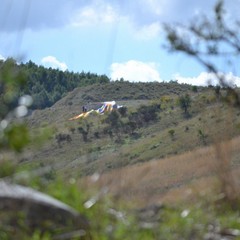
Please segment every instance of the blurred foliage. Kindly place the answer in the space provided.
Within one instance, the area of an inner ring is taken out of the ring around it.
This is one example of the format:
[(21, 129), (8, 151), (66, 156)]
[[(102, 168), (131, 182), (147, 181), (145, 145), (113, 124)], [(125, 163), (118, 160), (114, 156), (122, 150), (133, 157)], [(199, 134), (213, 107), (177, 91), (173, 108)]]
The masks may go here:
[(24, 72), (19, 70), (16, 63), (14, 59), (8, 59), (4, 62), (0, 61), (0, 111), (0, 118), (3, 119), (8, 114), (10, 109), (11, 110), (15, 107), (16, 107), (18, 103), (19, 91), (20, 87), (26, 82), (26, 78)]
[[(68, 204), (86, 216), (89, 220), (91, 228), (90, 232), (93, 240), (102, 240), (109, 239), (120, 240), (124, 239), (173, 240), (183, 239), (187, 240), (198, 239), (223, 239), (224, 237), (231, 236), (231, 239), (239, 239), (240, 235), (239, 231), (240, 227), (239, 218), (239, 211), (233, 210), (227, 203), (220, 205), (215, 202), (218, 197), (213, 194), (208, 198), (207, 196), (199, 198), (197, 202), (183, 204), (176, 207), (172, 207), (164, 205), (152, 205), (141, 208), (136, 208), (128, 202), (124, 203), (109, 196), (105, 188), (98, 190), (88, 189), (84, 186), (77, 184), (76, 179), (70, 178), (69, 182), (63, 181), (58, 178), (54, 182), (49, 182), (47, 185), (38, 180), (38, 185), (41, 190)], [(53, 235), (44, 233), (40, 239), (54, 239)], [(33, 235), (38, 236), (38, 231)]]
[[(167, 43), (167, 49), (171, 52), (181, 52), (193, 58), (205, 68), (212, 76), (208, 83), (210, 88), (212, 88), (215, 92), (216, 97), (210, 101), (221, 100), (228, 103), (228, 106), (235, 106), (240, 107), (240, 97), (239, 90), (234, 83), (234, 76), (228, 77), (227, 76), (226, 72), (235, 72), (236, 67), (240, 53), (240, 40), (239, 31), (240, 27), (239, 20), (234, 15), (232, 19), (229, 18), (229, 14), (225, 8), (223, 0), (218, 0), (213, 10), (213, 15), (202, 15), (189, 22), (187, 25), (180, 24), (165, 24), (165, 28)], [(226, 170), (226, 177), (224, 179), (219, 171), (218, 175), (227, 201), (228, 201), (235, 205), (234, 201), (238, 202), (240, 198), (238, 188), (232, 179), (231, 172)], [(225, 156), (224, 154), (218, 146), (220, 139), (215, 142), (216, 153), (218, 160), (218, 165), (225, 169), (230, 169), (231, 161), (231, 156)], [(189, 101), (186, 95), (179, 99), (180, 105), (186, 114), (188, 113)], [(231, 132), (231, 125), (233, 121), (229, 115), (225, 128), (225, 132), (221, 137), (227, 138), (229, 130)], [(201, 141), (206, 144), (207, 135), (201, 130), (199, 130), (198, 135)], [(218, 85), (214, 88), (211, 84), (216, 84), (216, 79)], [(233, 191), (229, 195), (229, 188)], [(226, 93), (222, 94), (223, 90)]]
[(13, 162), (8, 159), (2, 159), (0, 162), (0, 178), (2, 178), (10, 176), (15, 173), (17, 167), (16, 164), (13, 163)]
[(0, 149), (11, 149), (15, 151), (20, 152), (29, 142), (29, 133), (27, 128), (23, 122), (22, 124), (21, 118), (27, 114), (27, 107), (29, 106), (29, 102), (25, 101), (27, 99), (31, 96), (26, 96), (22, 98), (21, 102), (19, 93), (20, 89), (26, 82), (26, 75), (23, 70), (18, 68), (16, 61), (12, 59), (7, 59), (5, 62), (1, 61), (0, 64), (0, 127)]
[(0, 147), (8, 148), (6, 147), (8, 147), (15, 151), (19, 152), (24, 148), (26, 144), (28, 144), (30, 140), (29, 138), (29, 134), (27, 126), (25, 124), (19, 123), (21, 124), (14, 124), (6, 128), (5, 132), (4, 130), (4, 134)]
[(235, 87), (233, 79), (229, 79), (224, 73), (227, 67), (229, 72), (235, 72), (237, 61), (240, 53), (239, 20), (235, 19), (233, 20), (229, 18), (229, 14), (225, 8), (223, 0), (218, 0), (215, 5), (213, 15), (202, 15), (195, 18), (186, 25), (180, 24), (165, 24), (165, 28), (167, 44), (166, 48), (171, 52), (181, 52), (191, 57), (203, 66), (205, 67), (208, 72), (212, 73), (212, 80), (210, 77), (208, 84), (214, 84), (216, 78), (220, 87), (227, 89), (228, 93), (231, 97), (230, 102), (240, 107), (240, 97), (238, 92), (234, 90)]

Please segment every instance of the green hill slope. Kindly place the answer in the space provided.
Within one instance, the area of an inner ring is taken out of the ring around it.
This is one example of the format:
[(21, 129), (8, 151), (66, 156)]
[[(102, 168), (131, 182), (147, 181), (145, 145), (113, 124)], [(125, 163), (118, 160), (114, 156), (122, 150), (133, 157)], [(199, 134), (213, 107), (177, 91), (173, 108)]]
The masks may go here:
[[(41, 168), (46, 177), (58, 173), (76, 177), (92, 174), (96, 172), (104, 172), (112, 169), (174, 155), (195, 149), (212, 143), (217, 138), (225, 137), (226, 133), (225, 129), (229, 116), (233, 121), (232, 130), (227, 133), (230, 138), (239, 134), (239, 123), (238, 116), (240, 112), (236, 109), (228, 109), (224, 103), (219, 103), (216, 98), (212, 89), (204, 88), (199, 88), (197, 92), (192, 90), (192, 86), (173, 83), (142, 83), (114, 82), (102, 85), (98, 84), (75, 89), (51, 107), (46, 109), (33, 111), (27, 119), (30, 128), (48, 128), (53, 131), (53, 135), (40, 150), (28, 150), (22, 160), (22, 167), (30, 165), (35, 169)], [(94, 114), (84, 119), (69, 121), (74, 115), (81, 113), (82, 104), (87, 105), (88, 109), (95, 108), (104, 100), (116, 100), (118, 104), (128, 107), (125, 117), (118, 113), (100, 115)], [(179, 97), (187, 93), (190, 95), (191, 103), (188, 117), (178, 105)]]

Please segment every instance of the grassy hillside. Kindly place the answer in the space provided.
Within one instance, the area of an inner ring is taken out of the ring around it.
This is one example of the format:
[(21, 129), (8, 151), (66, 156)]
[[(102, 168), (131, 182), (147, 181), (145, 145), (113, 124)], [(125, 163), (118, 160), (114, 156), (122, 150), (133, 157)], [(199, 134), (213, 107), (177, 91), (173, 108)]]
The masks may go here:
[[(85, 105), (89, 109), (95, 108), (101, 106), (101, 102), (106, 101), (111, 101), (113, 100), (122, 102), (124, 104), (128, 104), (128, 101), (131, 101), (130, 105), (126, 107), (135, 107), (148, 102), (150, 100), (159, 99), (169, 95), (176, 97), (183, 94), (188, 92), (192, 94), (194, 88), (190, 85), (184, 84), (179, 84), (175, 82), (167, 83), (138, 83), (122, 82), (118, 81), (102, 84), (96, 84), (86, 87), (76, 88), (71, 92), (69, 93), (50, 108), (48, 108), (42, 111), (34, 111), (34, 115), (31, 119), (34, 126), (44, 125), (44, 122), (54, 124), (54, 122), (60, 122), (64, 123), (69, 118), (73, 115), (78, 114), (82, 110), (82, 106)], [(204, 88), (198, 86), (198, 92), (204, 91)]]
[[(27, 119), (29, 126), (33, 128), (38, 127), (42, 128), (46, 127), (52, 130), (52, 138), (40, 149), (27, 152), (22, 160), (22, 165), (31, 165), (42, 168), (52, 173), (62, 172), (69, 177), (78, 177), (91, 174), (95, 172), (105, 172), (112, 169), (143, 162), (159, 159), (189, 151), (199, 147), (211, 144), (217, 139), (225, 139), (226, 135), (230, 138), (238, 135), (240, 130), (238, 117), (240, 112), (237, 108), (230, 108), (223, 102), (218, 102), (213, 90), (209, 88), (199, 88), (198, 91), (193, 91), (191, 86), (174, 83), (139, 83), (117, 82), (101, 85), (95, 85), (82, 88), (77, 88), (50, 108), (34, 111)], [(87, 118), (73, 121), (68, 119), (81, 112), (82, 105), (86, 105), (90, 109), (99, 107), (104, 100), (116, 100), (118, 104), (128, 107), (126, 116), (108, 114), (104, 115), (91, 115)], [(188, 116), (184, 112), (178, 105), (179, 97), (187, 93), (191, 96), (191, 105)], [(150, 110), (156, 114), (155, 119), (146, 120), (147, 115)], [(108, 120), (112, 117), (116, 117), (117, 125)], [(226, 125), (230, 125), (231, 120), (231, 129), (226, 132)]]

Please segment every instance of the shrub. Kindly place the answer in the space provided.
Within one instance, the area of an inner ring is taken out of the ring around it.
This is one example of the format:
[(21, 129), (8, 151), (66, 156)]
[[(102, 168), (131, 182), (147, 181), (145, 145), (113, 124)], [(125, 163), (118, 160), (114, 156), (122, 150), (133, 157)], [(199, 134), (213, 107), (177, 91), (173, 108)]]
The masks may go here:
[(121, 117), (126, 117), (127, 115), (127, 107), (122, 107), (118, 109), (119, 114), (120, 112)]
[(181, 109), (184, 110), (184, 114), (187, 116), (189, 116), (189, 109), (191, 105), (191, 99), (189, 95), (190, 94), (185, 94), (184, 96), (180, 96), (178, 100), (178, 103)]
[(192, 91), (194, 92), (198, 92), (198, 90), (197, 86), (192, 86)]
[(201, 142), (205, 145), (207, 144), (206, 139), (207, 139), (207, 135), (200, 129), (198, 131), (198, 136)]
[(175, 131), (176, 130), (170, 129), (168, 132), (172, 140), (174, 139)]
[(148, 105), (150, 106), (144, 105), (140, 106), (137, 110), (137, 111), (132, 113), (128, 116), (129, 122), (135, 122), (137, 127), (141, 127), (148, 123), (157, 121), (159, 119), (158, 117), (158, 113), (161, 109), (161, 108), (160, 104), (154, 104), (152, 105)]

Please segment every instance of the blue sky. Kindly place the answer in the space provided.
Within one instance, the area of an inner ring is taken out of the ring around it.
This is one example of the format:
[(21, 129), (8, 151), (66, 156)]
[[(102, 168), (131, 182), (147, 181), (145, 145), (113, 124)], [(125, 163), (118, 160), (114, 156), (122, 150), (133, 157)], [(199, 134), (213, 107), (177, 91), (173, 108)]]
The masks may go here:
[[(162, 27), (162, 23), (187, 22), (202, 13), (211, 14), (216, 0), (87, 0), (1, 0), (0, 19), (0, 58), (14, 57), (24, 62), (31, 60), (39, 65), (77, 72), (82, 71), (108, 75), (113, 80), (122, 78), (132, 81), (163, 81), (176, 80), (197, 85), (205, 84), (210, 75), (206, 73), (204, 68), (193, 60), (180, 53), (170, 54), (162, 46), (165, 40), (165, 36)], [(240, 0), (229, 0), (225, 2), (229, 17), (234, 16), (234, 9), (240, 7)], [(240, 86), (240, 81), (237, 70), (229, 69), (227, 73)]]

